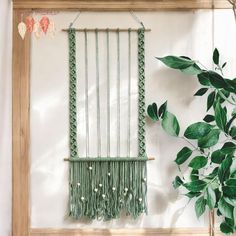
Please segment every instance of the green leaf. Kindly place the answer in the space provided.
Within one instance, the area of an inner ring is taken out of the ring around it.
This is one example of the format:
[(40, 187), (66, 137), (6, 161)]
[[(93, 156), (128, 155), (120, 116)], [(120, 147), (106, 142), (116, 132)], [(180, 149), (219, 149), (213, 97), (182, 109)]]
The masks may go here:
[(207, 183), (205, 181), (201, 180), (198, 180), (190, 182), (184, 184), (184, 187), (190, 191), (193, 192), (198, 192), (202, 190), (206, 187)]
[(236, 225), (236, 207), (234, 207), (233, 213), (234, 225)]
[(156, 58), (162, 62), (167, 66), (174, 69), (186, 69), (187, 67), (192, 66), (195, 62), (191, 60), (188, 59), (175, 56), (167, 56), (162, 58), (156, 57)]
[(202, 88), (198, 90), (194, 95), (195, 96), (201, 96), (205, 94), (208, 90), (208, 88)]
[(212, 92), (208, 95), (207, 102), (207, 111), (211, 108), (214, 102), (216, 93), (215, 92), (214, 90), (213, 92)]
[(175, 161), (178, 165), (180, 165), (184, 163), (191, 155), (193, 151), (189, 148), (187, 147), (182, 148), (177, 154), (177, 157)]
[(225, 158), (225, 154), (222, 153), (221, 150), (217, 150), (213, 152), (211, 156), (211, 160), (212, 162), (217, 164), (221, 164), (222, 162)]
[(194, 65), (188, 67), (184, 69), (181, 69), (182, 72), (188, 75), (197, 75), (201, 73), (202, 71), (200, 67), (196, 64), (192, 64)]
[(206, 86), (210, 86), (211, 84), (209, 79), (209, 75), (208, 72), (204, 71), (206, 72), (203, 72), (199, 74), (198, 74), (197, 78), (198, 76), (198, 80), (200, 84)]
[(193, 169), (190, 174), (190, 177), (191, 181), (194, 181), (199, 179), (199, 171), (194, 169)]
[(219, 89), (220, 88), (227, 88), (228, 86), (222, 76), (217, 73), (213, 71), (208, 71), (210, 82), (214, 87)]
[(231, 198), (227, 197), (224, 197), (225, 201), (231, 205), (235, 207), (236, 207), (236, 199)]
[(163, 118), (165, 111), (166, 113), (167, 105), (167, 101), (166, 101), (160, 106), (159, 110), (158, 115), (159, 113), (159, 117)]
[(233, 155), (236, 149), (236, 144), (235, 144), (231, 142), (226, 142), (221, 149), (221, 152), (224, 154), (229, 154)]
[(225, 222), (222, 222), (220, 225), (220, 229), (222, 233), (227, 234), (234, 233), (234, 229), (229, 225)]
[(172, 184), (174, 185), (172, 186), (176, 189), (183, 184), (183, 182), (179, 176), (176, 176), (175, 179)]
[(226, 112), (225, 111), (221, 106), (219, 102), (217, 102), (215, 108), (215, 120), (217, 125), (221, 130), (225, 131), (226, 124), (227, 120)]
[(227, 217), (228, 218), (233, 219), (233, 206), (232, 206), (225, 201), (224, 197), (223, 197), (219, 200), (218, 204), (218, 208), (223, 216)]
[(218, 93), (217, 91), (216, 100), (219, 100), (220, 104), (221, 103), (225, 102), (226, 99), (222, 97), (221, 93), (222, 94), (227, 98), (229, 97), (230, 93), (231, 92), (224, 90), (226, 89), (221, 89)]
[(236, 126), (234, 126), (230, 129), (229, 133), (232, 138), (236, 138)]
[(147, 109), (147, 113), (148, 115), (154, 122), (159, 120), (159, 118), (157, 112), (158, 109), (156, 103), (152, 103), (154, 104), (149, 105)]
[(227, 180), (226, 179), (225, 183), (227, 186), (232, 187), (236, 187), (236, 178), (231, 178)]
[(232, 114), (233, 117), (228, 121), (230, 122), (227, 122), (225, 130), (227, 134), (229, 131), (230, 127), (235, 119), (236, 119), (236, 114)]
[(209, 133), (212, 129), (212, 127), (211, 125), (204, 122), (198, 122), (193, 124), (189, 126), (188, 126), (184, 133), (184, 136), (189, 139), (198, 139), (203, 137)]
[(200, 197), (200, 199), (199, 197), (195, 204), (195, 211), (198, 218), (205, 212), (206, 206), (206, 199), (205, 201), (204, 197)]
[(207, 114), (203, 119), (204, 121), (209, 123), (215, 120), (215, 117), (212, 115)]
[(212, 172), (209, 174), (208, 173), (207, 179), (211, 179), (215, 178), (215, 177), (218, 173), (218, 167), (217, 167), (215, 168), (214, 168)]
[(215, 145), (215, 143), (216, 145), (219, 139), (220, 131), (219, 129), (214, 129), (212, 130), (204, 137), (199, 139), (198, 142), (198, 146), (201, 148), (208, 148)]
[(236, 160), (235, 158), (232, 162), (230, 169), (230, 174), (232, 178), (236, 178), (236, 177), (232, 177), (232, 176), (236, 176)]
[(225, 196), (231, 198), (236, 198), (236, 185), (235, 187), (229, 186), (231, 187), (227, 186), (223, 186), (222, 188), (224, 195)]
[(219, 65), (219, 52), (217, 48), (215, 48), (213, 54), (213, 62), (217, 65)]
[(234, 226), (234, 220), (229, 218), (225, 218), (225, 222), (229, 225), (232, 226)]
[(207, 198), (206, 201), (207, 199), (207, 204), (211, 210), (214, 209), (216, 202), (216, 196), (214, 191), (211, 186), (209, 186), (206, 191)]
[(227, 87), (225, 88), (227, 91), (235, 93), (236, 89), (236, 82), (234, 78), (234, 80), (226, 79), (225, 80), (225, 81), (227, 85)]
[(167, 111), (164, 114), (163, 118), (162, 123), (161, 122), (163, 128), (169, 135), (174, 136), (178, 136), (179, 134), (180, 129), (178, 121), (176, 117), (171, 113)]
[(206, 157), (202, 156), (198, 156), (194, 157), (191, 161), (188, 166), (194, 169), (195, 170), (196, 170), (203, 168), (205, 165), (206, 167), (207, 161), (208, 161)]
[(189, 192), (184, 195), (191, 199), (192, 198), (197, 197), (201, 195), (201, 192)]
[(222, 216), (221, 211), (220, 213), (219, 209), (217, 209), (217, 216)]
[(226, 180), (229, 176), (230, 172), (230, 167), (232, 163), (232, 158), (230, 157), (228, 157), (224, 160), (223, 161), (219, 167), (218, 172), (218, 176), (221, 183), (225, 181), (225, 178)]
[(224, 64), (223, 62), (222, 69), (226, 66), (227, 62), (225, 62)]

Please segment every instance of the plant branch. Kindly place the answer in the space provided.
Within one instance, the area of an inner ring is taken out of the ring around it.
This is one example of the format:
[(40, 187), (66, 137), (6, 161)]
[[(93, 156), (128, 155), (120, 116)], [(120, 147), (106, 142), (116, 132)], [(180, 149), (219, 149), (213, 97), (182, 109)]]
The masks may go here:
[(233, 11), (235, 20), (236, 23), (236, 1), (234, 0), (227, 0), (232, 6)]
[(184, 137), (179, 137), (184, 140), (191, 145), (194, 149), (195, 150), (199, 151), (200, 153), (206, 157), (208, 157), (206, 154), (193, 144), (186, 138), (183, 136)]
[(232, 105), (236, 106), (236, 103), (235, 103), (227, 98), (220, 90), (217, 90), (218, 94), (225, 100), (227, 101)]

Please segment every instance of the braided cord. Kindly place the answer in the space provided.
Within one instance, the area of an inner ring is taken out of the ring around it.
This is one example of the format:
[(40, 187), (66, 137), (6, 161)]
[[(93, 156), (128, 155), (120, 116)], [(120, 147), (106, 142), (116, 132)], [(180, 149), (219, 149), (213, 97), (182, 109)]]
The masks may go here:
[(145, 157), (146, 155), (145, 134), (145, 51), (144, 47), (145, 41), (144, 33), (145, 29), (141, 27), (138, 31), (138, 91), (139, 89), (138, 96), (138, 148), (139, 148), (138, 152), (138, 156), (141, 158)]
[(70, 154), (70, 158), (76, 158), (78, 157), (77, 136), (77, 84), (76, 63), (76, 46), (75, 33), (75, 29), (70, 28), (68, 36), (69, 36), (69, 80), (70, 78), (69, 85), (69, 113), (70, 111), (69, 120), (69, 134)]

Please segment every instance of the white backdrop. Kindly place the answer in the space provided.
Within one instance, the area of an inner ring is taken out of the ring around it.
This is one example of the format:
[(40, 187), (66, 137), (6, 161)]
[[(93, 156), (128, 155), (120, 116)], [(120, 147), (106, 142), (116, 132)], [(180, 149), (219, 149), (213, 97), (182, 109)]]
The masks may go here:
[[(190, 204), (184, 209), (187, 200), (173, 189), (171, 183), (177, 171), (173, 162), (176, 152), (181, 148), (182, 142), (165, 134), (157, 124), (153, 124), (147, 119), (147, 152), (149, 156), (155, 156), (156, 160), (148, 163), (148, 193), (149, 215), (143, 217), (136, 221), (123, 219), (108, 223), (96, 222), (84, 223), (70, 222), (65, 218), (68, 194), (67, 181), (68, 172), (67, 164), (61, 160), (68, 155), (68, 76), (67, 65), (68, 61), (67, 36), (59, 30), (67, 26), (74, 17), (75, 13), (61, 13), (53, 17), (56, 23), (58, 31), (56, 38), (52, 39), (46, 37), (39, 40), (33, 40), (32, 51), (31, 116), (31, 156), (32, 160), (31, 171), (31, 192), (32, 202), (31, 206), (32, 222), (32, 227), (152, 227), (201, 227), (207, 224), (207, 216), (202, 220), (197, 220)], [(152, 32), (147, 34), (146, 41), (146, 83), (147, 87), (146, 100), (147, 104), (155, 101), (159, 104), (168, 99), (170, 110), (177, 115), (183, 131), (188, 124), (202, 118), (205, 109), (202, 105), (203, 99), (191, 97), (198, 88), (197, 80), (166, 68), (153, 57), (158, 56), (163, 56), (168, 54), (185, 55), (198, 59), (207, 66), (211, 67), (212, 41), (212, 16), (211, 11), (203, 10), (202, 11), (176, 12), (154, 12), (138, 13), (138, 15)], [(10, 8), (7, 1), (1, 1), (1, 15), (5, 16), (1, 22), (0, 47), (1, 58), (0, 85), (0, 114), (2, 137), (0, 141), (0, 150), (1, 154), (0, 163), (0, 235), (6, 236), (10, 235), (11, 223), (11, 114), (11, 51), (9, 21), (11, 17)], [(235, 45), (236, 33), (233, 15), (230, 10), (216, 10), (215, 15), (215, 27), (214, 40), (224, 59), (228, 61), (227, 74), (231, 76), (236, 73), (235, 62), (236, 62)], [(82, 27), (138, 27), (135, 21), (126, 13), (83, 13), (75, 25)]]

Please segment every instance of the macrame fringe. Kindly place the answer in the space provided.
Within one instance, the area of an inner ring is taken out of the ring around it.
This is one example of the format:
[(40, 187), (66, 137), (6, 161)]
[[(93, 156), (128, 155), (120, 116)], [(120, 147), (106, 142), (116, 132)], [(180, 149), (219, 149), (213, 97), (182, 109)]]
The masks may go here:
[(146, 178), (146, 161), (108, 161), (106, 162), (90, 161), (83, 162), (70, 162), (70, 184), (69, 215), (75, 219), (82, 219), (80, 218), (90, 219), (109, 220), (119, 218), (122, 212), (135, 218), (136, 218), (143, 213), (147, 213), (146, 193), (147, 189)]

